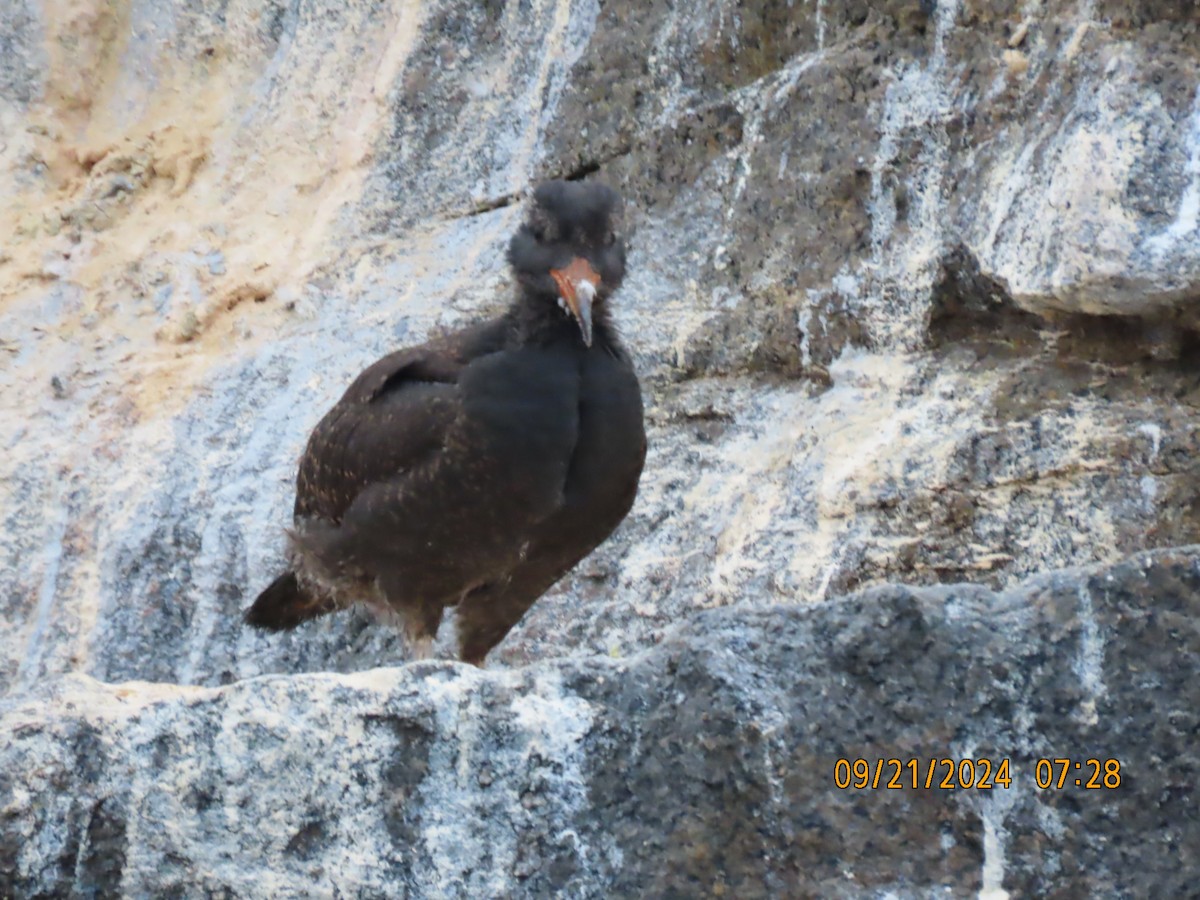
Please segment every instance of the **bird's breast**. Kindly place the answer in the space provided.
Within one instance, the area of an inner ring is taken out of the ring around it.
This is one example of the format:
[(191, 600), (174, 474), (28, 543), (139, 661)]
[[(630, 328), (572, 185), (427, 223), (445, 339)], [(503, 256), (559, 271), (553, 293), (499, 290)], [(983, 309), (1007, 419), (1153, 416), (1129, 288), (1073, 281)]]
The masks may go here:
[(553, 507), (559, 503), (573, 452), (579, 438), (580, 366), (571, 353), (526, 348), (519, 351), (499, 353), (471, 365), (461, 379), (464, 437), (491, 491), (500, 490), (512, 496), (511, 502)]
[(606, 354), (588, 354), (581, 372), (578, 412), (579, 432), (570, 467), (566, 492), (573, 505), (597, 509), (622, 506), (621, 515), (631, 502), (640, 476), (645, 454), (644, 414), (639, 385), (631, 366)]

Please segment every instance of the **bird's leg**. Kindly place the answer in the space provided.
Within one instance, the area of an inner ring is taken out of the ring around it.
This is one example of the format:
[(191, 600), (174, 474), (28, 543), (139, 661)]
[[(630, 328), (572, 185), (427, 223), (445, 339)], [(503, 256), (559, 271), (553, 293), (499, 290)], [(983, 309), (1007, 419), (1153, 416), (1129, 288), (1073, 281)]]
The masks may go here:
[(432, 657), (433, 647), (443, 616), (443, 606), (439, 603), (424, 602), (419, 605), (398, 611), (403, 623), (403, 630), (410, 657), (414, 660), (423, 660)]
[(407, 642), (408, 644), (409, 656), (411, 661), (424, 661), (433, 657), (434, 638), (426, 635), (415, 638), (408, 638)]
[(429, 659), (443, 617), (444, 605), (437, 600), (415, 600), (405, 592), (401, 574), (387, 570), (378, 576), (375, 583), (375, 601), (380, 611), (403, 631), (409, 657), (415, 659)]
[(541, 592), (527, 594), (523, 592), (514, 594), (503, 586), (485, 585), (466, 595), (459, 604), (456, 619), (460, 660), (482, 667), (489, 651), (501, 641), (509, 631), (521, 618)]

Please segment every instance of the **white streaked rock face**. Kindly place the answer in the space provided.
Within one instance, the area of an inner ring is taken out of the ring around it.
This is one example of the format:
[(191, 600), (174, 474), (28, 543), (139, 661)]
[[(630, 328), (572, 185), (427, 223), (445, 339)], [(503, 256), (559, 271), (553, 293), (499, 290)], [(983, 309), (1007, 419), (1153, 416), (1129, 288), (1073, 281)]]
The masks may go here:
[[(715, 891), (711, 847), (681, 834), (668, 880), (619, 880), (633, 845), (578, 825), (608, 809), (579, 752), (618, 758), (592, 694), (558, 686), (563, 673), (622, 669), (710, 607), (802, 606), (874, 585), (970, 582), (1001, 591), (1040, 573), (1200, 542), (1200, 315), (1200, 20), (1175, 0), (1003, 4), (979, 0), (716, 4), (700, 12), (658, 3), (273, 2), (129, 3), (94, 0), (19, 0), (0, 10), (0, 714), (21, 733), (19, 772), (75, 768), (94, 743), (120, 772), (140, 771), (161, 735), (186, 734), (161, 752), (175, 772), (124, 792), (108, 782), (13, 780), (0, 808), (0, 848), (20, 835), (20, 857), (0, 856), (0, 885), (16, 892), (169, 891), (172, 852), (202, 868), (202, 890), (358, 892), (485, 895), (572, 883), (580, 894)], [(381, 673), (406, 661), (400, 639), (362, 613), (338, 615), (277, 638), (245, 632), (237, 616), (282, 564), (296, 460), (309, 430), (362, 367), (393, 348), (501, 309), (511, 291), (503, 254), (529, 183), (566, 174), (603, 178), (626, 195), (630, 274), (615, 306), (643, 380), (651, 447), (637, 505), (620, 531), (537, 604), (478, 674), (441, 664)], [(979, 891), (1051, 892), (1029, 855), (995, 857), (1016, 839), (991, 806), (901, 893), (944, 883)], [(1088, 653), (1037, 664), (1112, 692), (1126, 688), (1089, 631)], [(468, 722), (487, 718), (499, 690), (512, 754), (488, 765)], [(390, 704), (403, 696), (422, 724), (397, 736), (338, 703)], [(818, 826), (782, 814), (774, 860), (812, 866), (800, 836)], [(555, 787), (528, 807), (511, 780), (526, 752)], [(263, 859), (297, 841), (284, 875), (226, 843), (254, 833)], [(427, 761), (388, 782), (389, 749), (412, 740)], [(936, 686), (912, 674), (912, 715), (937, 721)], [(283, 757), (267, 755), (257, 736), (304, 732)], [(826, 795), (811, 814), (832, 829), (848, 796)], [(316, 826), (285, 802), (300, 786), (323, 812)], [(876, 880), (811, 883), (830, 897), (871, 890)], [(463, 779), (481, 765), (497, 788), (482, 801)], [(377, 792), (406, 797), (403, 814), (367, 809)], [(536, 825), (555, 849), (528, 856), (521, 836)], [(513, 819), (478, 842), (464, 837), (476, 821)], [(344, 768), (357, 747), (370, 756), (366, 783)], [(761, 728), (801, 728), (777, 702)], [(676, 789), (689, 757), (681, 751), (660, 779)], [(1088, 716), (1124, 722), (1096, 692)], [(766, 699), (735, 671), (728, 682), (760, 706)], [(771, 768), (764, 794), (796, 787)], [(1036, 819), (1048, 834), (1061, 813), (1043, 804)], [(817, 697), (829, 688), (816, 670), (802, 688)], [(993, 853), (985, 871), (961, 841)], [(726, 834), (728, 853), (757, 851)], [(426, 856), (398, 851), (420, 837)], [(333, 815), (353, 795), (353, 817)]]

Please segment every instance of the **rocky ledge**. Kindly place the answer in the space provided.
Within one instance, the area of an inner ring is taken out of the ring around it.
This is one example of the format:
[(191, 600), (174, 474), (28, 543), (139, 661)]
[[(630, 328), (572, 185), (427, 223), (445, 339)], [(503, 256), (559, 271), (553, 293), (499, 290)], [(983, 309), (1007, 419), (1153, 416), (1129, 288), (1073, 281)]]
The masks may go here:
[[(1140, 554), (1111, 567), (1062, 571), (998, 594), (978, 586), (882, 587), (810, 607), (745, 605), (698, 614), (636, 658), (577, 659), (493, 672), (441, 661), (359, 673), (259, 677), (218, 689), (100, 682), (72, 675), (0, 710), (0, 894), (22, 896), (611, 896), (728, 897), (1003, 895), (1185, 896), (1194, 881), (1187, 856), (1200, 842), (1200, 713), (1193, 699), (1200, 672), (1200, 547)], [(919, 787), (877, 786), (838, 788), (840, 759), (889, 760), (917, 760)], [(1006, 761), (1012, 785), (967, 789), (941, 765), (930, 789), (922, 783), (931, 759)], [(1059, 764), (1042, 760), (1071, 760), (1064, 784)]]

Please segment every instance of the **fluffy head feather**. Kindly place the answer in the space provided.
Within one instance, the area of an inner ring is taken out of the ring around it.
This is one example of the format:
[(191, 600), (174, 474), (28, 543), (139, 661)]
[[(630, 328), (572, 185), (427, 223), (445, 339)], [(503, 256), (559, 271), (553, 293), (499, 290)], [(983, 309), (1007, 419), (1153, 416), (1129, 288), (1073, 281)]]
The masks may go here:
[(550, 273), (550, 269), (565, 269), (576, 256), (586, 259), (601, 277), (597, 298), (604, 299), (619, 287), (625, 272), (625, 246), (618, 233), (621, 223), (621, 202), (618, 194), (604, 184), (560, 181), (542, 183), (535, 191), (525, 220), (511, 240), (507, 258), (524, 290), (554, 302), (558, 296), (558, 288)]

